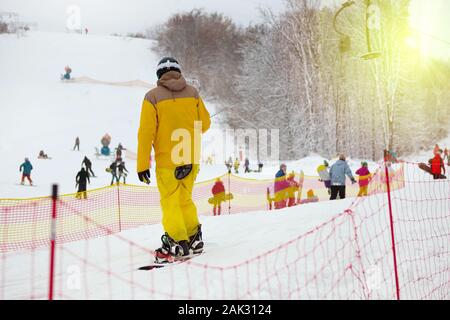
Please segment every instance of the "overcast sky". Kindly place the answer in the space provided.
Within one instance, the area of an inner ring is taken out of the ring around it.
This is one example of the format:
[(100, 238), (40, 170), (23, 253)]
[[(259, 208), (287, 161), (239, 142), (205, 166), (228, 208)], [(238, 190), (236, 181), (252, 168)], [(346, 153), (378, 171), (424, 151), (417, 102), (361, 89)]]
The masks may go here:
[[(39, 30), (50, 31), (65, 31), (68, 18), (67, 10), (72, 4), (80, 8), (81, 26), (89, 28), (90, 32), (101, 34), (141, 32), (152, 26), (162, 23), (174, 13), (198, 8), (203, 8), (208, 11), (217, 11), (225, 14), (241, 25), (260, 22), (259, 8), (270, 8), (276, 13), (283, 10), (283, 0), (0, 0), (0, 11), (10, 11), (19, 13), (23, 21), (38, 22)], [(450, 0), (412, 0), (411, 13), (413, 26), (421, 31), (450, 42), (450, 20), (447, 16), (450, 12)], [(450, 45), (427, 36), (423, 41), (435, 52), (442, 56), (450, 57)], [(329, 3), (342, 3), (344, 0), (322, 0)]]

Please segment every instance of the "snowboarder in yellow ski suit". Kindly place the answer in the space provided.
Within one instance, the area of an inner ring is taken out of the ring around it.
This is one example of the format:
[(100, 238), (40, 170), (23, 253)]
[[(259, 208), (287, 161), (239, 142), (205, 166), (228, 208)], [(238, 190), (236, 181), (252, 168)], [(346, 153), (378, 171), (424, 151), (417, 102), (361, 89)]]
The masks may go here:
[(181, 68), (178, 62), (173, 58), (164, 58), (158, 64), (157, 73), (158, 78), (157, 87), (149, 91), (145, 96), (142, 106), (138, 136), (137, 167), (138, 176), (141, 181), (150, 184), (150, 178), (149, 164), (152, 146), (155, 152), (156, 172), (157, 185), (160, 193), (160, 201), (162, 209), (162, 223), (166, 233), (162, 237), (163, 246), (155, 252), (156, 262), (171, 262), (175, 256), (184, 256), (194, 253), (199, 253), (204, 249), (201, 234), (201, 226), (198, 219), (196, 207), (192, 200), (193, 185), (199, 170), (201, 134), (206, 132), (210, 126), (210, 116), (197, 90), (192, 86), (187, 84), (181, 73)]

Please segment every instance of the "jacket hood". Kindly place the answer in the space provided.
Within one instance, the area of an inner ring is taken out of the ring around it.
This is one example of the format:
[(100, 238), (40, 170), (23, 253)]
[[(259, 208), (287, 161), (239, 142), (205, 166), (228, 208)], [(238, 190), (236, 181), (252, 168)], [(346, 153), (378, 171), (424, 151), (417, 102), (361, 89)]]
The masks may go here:
[(346, 162), (342, 160), (339, 160), (335, 162), (335, 165), (338, 166), (343, 166), (347, 163)]
[(176, 71), (170, 71), (162, 75), (162, 77), (158, 80), (157, 85), (160, 86), (164, 87), (171, 91), (180, 91), (184, 89), (185, 88), (187, 84), (185, 79), (182, 75), (182, 74)]

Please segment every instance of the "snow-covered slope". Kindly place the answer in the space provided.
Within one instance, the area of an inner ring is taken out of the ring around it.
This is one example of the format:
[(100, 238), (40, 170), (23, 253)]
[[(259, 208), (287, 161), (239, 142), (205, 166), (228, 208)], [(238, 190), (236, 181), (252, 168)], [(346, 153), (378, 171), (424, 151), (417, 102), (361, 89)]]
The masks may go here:
[[(0, 145), (2, 174), (0, 178), (0, 198), (11, 197), (19, 197), (23, 198), (48, 195), (51, 183), (58, 182), (62, 193), (74, 193), (75, 176), (85, 155), (92, 159), (94, 172), (100, 177), (93, 179), (90, 188), (105, 186), (110, 183), (110, 175), (104, 170), (110, 163), (105, 160), (96, 160), (93, 155), (96, 147), (100, 148), (100, 139), (106, 132), (112, 136), (111, 148), (116, 147), (120, 141), (126, 148), (136, 152), (137, 134), (141, 102), (148, 88), (136, 86), (116, 86), (85, 82), (68, 83), (58, 80), (66, 65), (70, 65), (73, 71), (72, 76), (76, 78), (88, 77), (100, 81), (121, 83), (136, 80), (151, 84), (156, 82), (155, 67), (159, 59), (150, 51), (151, 41), (147, 40), (106, 36), (35, 32), (30, 32), (26, 37), (18, 38), (14, 35), (0, 35), (0, 117), (2, 121), (0, 128)], [(20, 178), (19, 167), (25, 157), (29, 157), (34, 167), (32, 177), (37, 187), (29, 188), (18, 186)], [(134, 161), (127, 160), (127, 166), (131, 173), (127, 182), (137, 184)], [(76, 136), (81, 138), (81, 152), (71, 152)], [(53, 160), (38, 160), (37, 156), (40, 150), (44, 150)], [(207, 104), (211, 113), (215, 112), (214, 105)]]
[[(109, 159), (97, 160), (93, 157), (95, 147), (100, 147), (100, 139), (106, 132), (112, 136), (111, 148), (116, 147), (119, 142), (132, 151), (136, 151), (139, 115), (142, 98), (148, 90), (148, 85), (156, 82), (155, 67), (159, 58), (150, 49), (152, 42), (148, 40), (108, 36), (61, 33), (32, 32), (20, 39), (13, 35), (0, 35), (0, 115), (2, 122), (0, 129), (1, 174), (0, 179), (0, 198), (26, 198), (49, 195), (51, 183), (59, 183), (61, 193), (73, 193), (75, 189), (75, 176), (85, 155), (93, 161), (93, 169), (98, 178), (92, 180), (89, 188), (103, 187), (111, 182), (111, 175), (104, 170), (109, 166)], [(317, 175), (315, 168), (324, 161), (319, 155), (312, 155), (304, 159), (287, 163), (289, 171), (303, 171), (308, 175)], [(222, 139), (224, 132), (220, 130), (219, 117), (214, 117), (212, 129), (204, 137), (203, 153), (205, 157), (213, 153), (217, 139)], [(32, 175), (36, 188), (18, 186), (20, 179), (19, 166), (25, 157), (29, 157), (34, 167)], [(216, 165), (202, 167), (197, 181), (212, 179), (227, 172), (222, 160), (218, 159)], [(260, 179), (272, 179), (278, 168), (278, 164), (266, 165), (261, 173), (251, 173), (243, 176)], [(73, 69), (72, 76), (81, 81), (63, 82), (58, 79), (67, 64)], [(135, 172), (135, 161), (126, 160), (130, 173), (127, 183), (139, 184)], [(39, 150), (44, 150), (53, 160), (37, 160)], [(81, 152), (72, 150), (76, 136), (81, 138)], [(216, 112), (215, 104), (205, 101), (211, 114)], [(226, 146), (226, 158), (232, 154), (232, 147)], [(356, 169), (360, 161), (351, 161), (352, 169)], [(253, 160), (250, 167), (256, 170), (256, 164)], [(129, 81), (131, 86), (122, 86)], [(371, 164), (373, 170), (377, 165)]]

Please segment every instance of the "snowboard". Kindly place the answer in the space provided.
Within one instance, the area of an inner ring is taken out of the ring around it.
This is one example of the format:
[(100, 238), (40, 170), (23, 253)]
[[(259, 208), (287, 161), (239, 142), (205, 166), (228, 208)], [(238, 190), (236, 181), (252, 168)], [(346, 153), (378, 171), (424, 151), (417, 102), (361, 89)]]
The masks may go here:
[(196, 257), (201, 255), (204, 251), (202, 253), (194, 254), (192, 254), (188, 256), (179, 257), (175, 258), (174, 262), (170, 263), (157, 263), (155, 262), (138, 268), (138, 270), (148, 271), (152, 270), (180, 264), (190, 260)]
[[(227, 195), (226, 193), (223, 199), (220, 200), (225, 201), (233, 200), (233, 195), (232, 193), (228, 193)], [(216, 198), (212, 197), (208, 199), (208, 203), (213, 204), (214, 204), (216, 200), (214, 199)]]
[[(424, 163), (419, 163), (418, 167), (422, 170), (433, 176), (434, 176), (431, 171), (431, 167), (427, 165)], [(446, 176), (441, 174), (438, 177), (438, 179), (446, 179)]]

